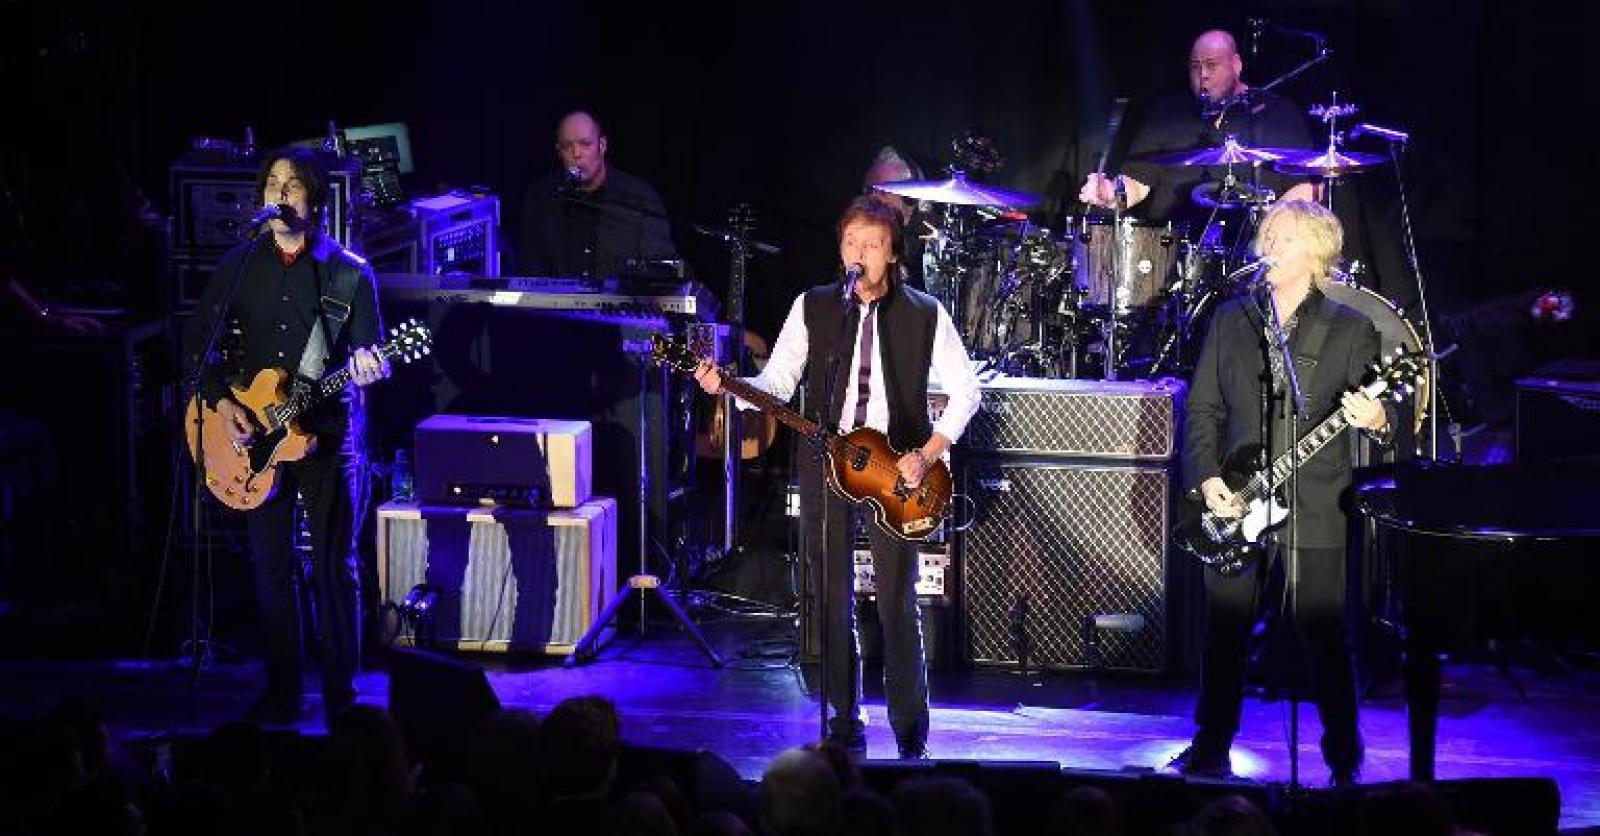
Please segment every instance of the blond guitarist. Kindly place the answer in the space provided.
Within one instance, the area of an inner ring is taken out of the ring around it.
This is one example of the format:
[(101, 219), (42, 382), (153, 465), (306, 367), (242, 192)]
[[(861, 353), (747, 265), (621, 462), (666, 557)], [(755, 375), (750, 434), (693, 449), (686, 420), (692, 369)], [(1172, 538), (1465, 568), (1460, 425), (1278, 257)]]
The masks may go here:
[[(262, 236), (227, 253), (202, 295), (199, 310), (185, 334), (185, 357), (193, 367), (208, 359), (200, 357), (211, 323), (221, 316), (237, 321), (242, 337), (234, 382), (248, 382), (261, 370), (277, 368), (311, 381), (346, 364), (354, 384), (341, 398), (329, 398), (301, 415), (298, 426), (316, 440), (306, 457), (282, 464), (277, 493), (246, 514), (267, 680), (248, 717), (262, 724), (295, 723), (302, 714), (301, 616), (297, 591), (300, 562), (292, 547), (295, 495), (302, 495), (309, 523), (314, 576), (311, 584), (320, 641), (322, 708), (329, 721), (354, 701), (353, 679), (359, 660), (360, 613), (355, 500), (361, 417), (359, 388), (389, 376), (390, 368), (370, 347), (379, 341), (382, 328), (373, 274), (366, 262), (320, 233), (328, 192), (328, 177), (314, 152), (296, 148), (268, 153), (258, 175), (257, 192), (264, 207), (278, 207), (277, 216), (252, 231)], [(202, 401), (243, 446), (262, 429), (255, 415), (233, 398), (225, 371), (206, 361), (200, 376)], [(222, 298), (237, 274), (237, 290), (224, 311)]]
[[(845, 432), (863, 426), (886, 433), (893, 448), (903, 453), (895, 464), (907, 485), (919, 485), (927, 469), (958, 439), (979, 404), (979, 390), (964, 347), (950, 317), (935, 298), (906, 285), (902, 272), (901, 219), (894, 209), (865, 196), (852, 201), (838, 222), (838, 241), (845, 278), (804, 292), (795, 300), (762, 373), (747, 382), (786, 401), (805, 376), (809, 417)], [(865, 751), (865, 728), (860, 709), (861, 673), (854, 619), (851, 507), (822, 487), (823, 474), (816, 457), (806, 455), (801, 464), (802, 500), (812, 574), (827, 560), (826, 612), (821, 619), (826, 631), (828, 694), (833, 712), (828, 736), (857, 753)], [(918, 567), (915, 545), (873, 527), (870, 534), (879, 616), (884, 632), (884, 669), (889, 721), (902, 758), (925, 758), (929, 719), (925, 657), (915, 590)], [(937, 422), (930, 421), (927, 398), (930, 375), (936, 375), (950, 401)], [(849, 343), (840, 347), (832, 404), (818, 410), (836, 343), (841, 337)], [(704, 364), (695, 374), (705, 392), (718, 393), (723, 384), (719, 371)], [(823, 544), (821, 518), (828, 516), (828, 542)]]

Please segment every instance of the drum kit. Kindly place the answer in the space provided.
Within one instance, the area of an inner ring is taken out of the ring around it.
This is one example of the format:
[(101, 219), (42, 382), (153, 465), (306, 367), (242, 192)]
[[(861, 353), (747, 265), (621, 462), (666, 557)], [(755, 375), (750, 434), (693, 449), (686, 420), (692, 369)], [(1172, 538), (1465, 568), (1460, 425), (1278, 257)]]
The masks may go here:
[[(1031, 222), (1023, 212), (1044, 202), (1043, 196), (982, 184), (953, 169), (947, 179), (877, 183), (873, 188), (931, 206), (922, 266), (926, 289), (945, 305), (974, 358), (1003, 374), (1031, 377), (1117, 379), (1188, 375), (1215, 305), (1245, 289), (1239, 269), (1253, 259), (1248, 245), (1258, 222), (1277, 195), (1259, 181), (1263, 168), (1320, 182), (1322, 199), (1329, 201), (1339, 180), (1388, 164), (1388, 157), (1342, 150), (1336, 121), (1355, 112), (1355, 107), (1336, 103), (1311, 108), (1311, 114), (1328, 124), (1329, 143), (1320, 150), (1250, 147), (1229, 135), (1218, 146), (1148, 155), (1137, 159), (1159, 166), (1206, 167), (1213, 176), (1192, 190), (1191, 201), (1210, 211), (1207, 223), (1199, 230), (1111, 213), (1068, 216), (1062, 235)], [(1417, 331), (1390, 301), (1343, 276), (1329, 295), (1373, 318), (1388, 350), (1402, 342), (1418, 348)]]

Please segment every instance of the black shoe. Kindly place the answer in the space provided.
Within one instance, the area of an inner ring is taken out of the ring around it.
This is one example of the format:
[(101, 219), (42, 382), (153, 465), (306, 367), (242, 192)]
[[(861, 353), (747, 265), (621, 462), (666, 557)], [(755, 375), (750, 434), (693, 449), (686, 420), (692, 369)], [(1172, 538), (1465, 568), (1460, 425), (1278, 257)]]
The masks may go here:
[(1230, 761), (1226, 751), (1218, 752), (1195, 745), (1191, 745), (1171, 760), (1165, 769), (1182, 775), (1213, 778), (1227, 778), (1232, 776)]
[(1359, 765), (1349, 767), (1330, 767), (1330, 774), (1329, 787), (1336, 789), (1352, 789), (1361, 782), (1361, 771)]
[(858, 730), (851, 733), (830, 733), (826, 739), (828, 743), (838, 746), (857, 758), (864, 756), (867, 749), (866, 735), (864, 730)]
[(925, 743), (917, 743), (913, 744), (903, 743), (898, 744), (898, 754), (900, 760), (931, 760), (928, 750)]
[(248, 722), (260, 726), (270, 726), (293, 725), (299, 723), (303, 716), (302, 699), (297, 695), (289, 696), (267, 692), (256, 698), (247, 712), (244, 719)]

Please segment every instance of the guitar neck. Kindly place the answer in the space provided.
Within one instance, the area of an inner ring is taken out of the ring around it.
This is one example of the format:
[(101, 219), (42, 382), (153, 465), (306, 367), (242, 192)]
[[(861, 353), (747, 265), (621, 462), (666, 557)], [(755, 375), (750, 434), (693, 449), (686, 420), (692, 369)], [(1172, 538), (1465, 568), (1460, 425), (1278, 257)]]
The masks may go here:
[(1245, 502), (1252, 501), (1265, 495), (1288, 479), (1294, 461), (1304, 462), (1312, 457), (1349, 426), (1341, 411), (1337, 411), (1299, 439), (1294, 448), (1279, 455), (1273, 462), (1269, 470), (1257, 474), (1243, 492)]
[[(271, 413), (274, 424), (281, 426), (295, 419), (301, 414), (324, 399), (345, 389), (351, 381), (350, 368), (346, 365), (335, 371), (324, 376), (309, 388), (295, 393), (280, 407)], [(377, 347), (374, 351), (383, 360), (390, 360), (400, 351), (394, 342)]]
[(805, 418), (768, 393), (744, 381), (725, 374), (722, 381), (724, 390), (747, 402), (754, 404), (763, 411), (774, 416), (781, 422), (803, 436), (811, 436), (817, 432), (818, 424)]

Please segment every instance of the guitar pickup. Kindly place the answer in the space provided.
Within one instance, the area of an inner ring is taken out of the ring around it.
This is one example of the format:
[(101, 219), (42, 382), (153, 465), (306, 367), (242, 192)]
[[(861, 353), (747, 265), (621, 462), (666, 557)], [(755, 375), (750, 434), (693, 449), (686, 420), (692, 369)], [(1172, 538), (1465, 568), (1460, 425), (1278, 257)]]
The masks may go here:
[(864, 470), (869, 463), (871, 451), (863, 447), (852, 452), (850, 460), (852, 469), (859, 471)]

